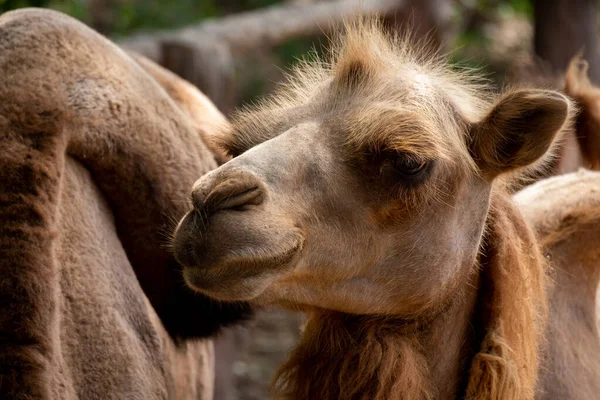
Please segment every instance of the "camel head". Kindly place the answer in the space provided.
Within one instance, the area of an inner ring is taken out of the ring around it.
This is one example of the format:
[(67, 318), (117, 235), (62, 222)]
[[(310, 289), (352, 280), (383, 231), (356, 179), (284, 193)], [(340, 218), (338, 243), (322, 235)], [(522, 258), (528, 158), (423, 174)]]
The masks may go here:
[(229, 301), (246, 300), (259, 304), (273, 303), (304, 309), (315, 307), (360, 314), (388, 314), (410, 317), (442, 306), (459, 282), (466, 280), (475, 262), (486, 222), (492, 186), (497, 177), (541, 163), (572, 112), (568, 98), (554, 91), (531, 89), (512, 90), (496, 97), (471, 73), (456, 71), (435, 57), (424, 55), (401, 38), (391, 39), (373, 22), (360, 22), (346, 28), (328, 61), (313, 61), (301, 66), (281, 92), (257, 107), (239, 113), (220, 141), (235, 158), (196, 181), (192, 193), (193, 208), (178, 225), (173, 244), (175, 255), (184, 268), (184, 278), (191, 287), (214, 298)]

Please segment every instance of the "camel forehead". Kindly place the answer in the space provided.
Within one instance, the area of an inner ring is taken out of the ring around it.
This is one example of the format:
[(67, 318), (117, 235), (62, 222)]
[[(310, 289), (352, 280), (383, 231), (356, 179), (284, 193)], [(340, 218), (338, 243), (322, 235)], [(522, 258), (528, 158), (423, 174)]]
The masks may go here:
[(369, 148), (380, 149), (384, 148), (405, 149), (411, 148), (418, 152), (429, 151), (430, 158), (437, 158), (439, 150), (460, 147), (461, 130), (465, 125), (466, 121), (460, 114), (457, 107), (452, 104), (452, 100), (437, 88), (434, 79), (420, 72), (415, 72), (412, 77), (395, 74), (393, 79), (389, 76), (372, 77), (369, 86), (351, 91), (341, 92), (334, 87), (335, 83), (331, 80), (323, 84), (312, 97), (300, 102), (281, 107), (264, 108), (239, 115), (235, 118), (226, 147), (238, 147), (241, 153), (265, 141), (278, 136), (296, 126), (311, 121), (310, 129), (317, 139), (329, 136), (335, 139), (335, 144), (343, 143), (356, 150)]
[[(350, 116), (377, 117), (377, 111), (413, 112), (420, 111), (423, 117), (427, 114), (429, 119), (436, 115), (447, 115), (451, 110), (454, 114), (459, 109), (451, 93), (447, 93), (443, 80), (414, 65), (407, 65), (395, 70), (383, 69), (375, 74), (348, 78), (356, 82), (348, 83), (343, 77), (325, 76), (321, 82), (315, 82), (313, 87), (303, 93), (295, 92), (290, 88), (289, 92), (281, 91), (257, 106), (246, 109), (233, 117), (233, 130), (244, 132), (251, 128), (256, 130), (271, 131), (274, 127), (281, 131), (282, 121), (294, 122), (299, 120), (324, 119), (335, 117), (344, 118)], [(360, 74), (355, 71), (350, 72)]]
[[(354, 137), (367, 120), (373, 121), (380, 117), (382, 113), (389, 117), (387, 133), (420, 132), (420, 137), (412, 135), (411, 140), (428, 137), (443, 148), (460, 146), (460, 137), (457, 133), (463, 121), (472, 122), (481, 118), (490, 101), (480, 94), (484, 85), (475, 78), (463, 72), (456, 72), (444, 62), (417, 49), (407, 41), (385, 35), (377, 25), (362, 24), (356, 27), (350, 27), (334, 47), (331, 60), (307, 62), (299, 66), (286, 84), (275, 94), (256, 106), (234, 116), (232, 128), (222, 135), (225, 147), (238, 154), (284, 132), (295, 123), (308, 119), (331, 121), (341, 120), (359, 122), (346, 130), (350, 137)], [(400, 117), (394, 120), (390, 117), (396, 112)]]

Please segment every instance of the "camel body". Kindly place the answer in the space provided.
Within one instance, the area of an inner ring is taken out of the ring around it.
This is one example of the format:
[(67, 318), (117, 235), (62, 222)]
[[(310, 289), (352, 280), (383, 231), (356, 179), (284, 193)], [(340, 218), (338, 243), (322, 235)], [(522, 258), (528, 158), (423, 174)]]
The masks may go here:
[(29, 9), (6, 13), (0, 17), (0, 142), (0, 221), (0, 297), (0, 397), (10, 399), (212, 399), (214, 382), (214, 354), (211, 334), (246, 314), (248, 309), (220, 304), (191, 292), (181, 282), (178, 266), (167, 248), (169, 226), (186, 210), (186, 193), (196, 177), (217, 166), (216, 155), (205, 142), (208, 127), (225, 119), (207, 99), (192, 86), (141, 57), (127, 53), (74, 19), (53, 11)]
[(543, 180), (517, 193), (513, 198), (526, 219), (534, 229), (549, 265), (548, 273), (551, 279), (549, 294), (549, 316), (543, 352), (543, 358), (536, 399), (594, 399), (600, 389), (600, 340), (596, 299), (597, 290), (600, 283), (600, 248), (595, 244), (600, 234), (600, 173), (581, 170), (577, 172)]

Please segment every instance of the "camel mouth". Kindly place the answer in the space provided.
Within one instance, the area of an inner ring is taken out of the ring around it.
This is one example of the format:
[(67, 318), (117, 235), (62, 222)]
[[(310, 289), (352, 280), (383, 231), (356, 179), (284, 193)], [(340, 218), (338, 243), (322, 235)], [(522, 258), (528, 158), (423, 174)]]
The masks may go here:
[(209, 221), (205, 221), (198, 213), (191, 211), (180, 222), (174, 235), (173, 250), (175, 258), (183, 267), (183, 276), (186, 284), (194, 290), (221, 301), (248, 301), (260, 295), (272, 281), (278, 278), (287, 271), (292, 270), (304, 246), (304, 237), (298, 228), (284, 229), (264, 229), (264, 220), (260, 219), (235, 217), (235, 213), (216, 213)]
[[(217, 300), (224, 301), (252, 301), (266, 290), (271, 282), (275, 281), (281, 274), (293, 268), (294, 261), (303, 248), (303, 240), (298, 240), (284, 249), (259, 257), (254, 256), (257, 250), (248, 249), (237, 251), (235, 255), (225, 256), (216, 263), (210, 267), (204, 266), (184, 266), (183, 274), (186, 284), (193, 289)], [(267, 252), (261, 249), (257, 252)]]
[(183, 273), (184, 279), (187, 285), (194, 290), (216, 300), (228, 302), (247, 301), (253, 300), (265, 291), (271, 282), (275, 279), (273, 274), (265, 273), (261, 273), (236, 275), (230, 273), (220, 274), (216, 276), (212, 274), (206, 274), (201, 270), (193, 268), (184, 268)]

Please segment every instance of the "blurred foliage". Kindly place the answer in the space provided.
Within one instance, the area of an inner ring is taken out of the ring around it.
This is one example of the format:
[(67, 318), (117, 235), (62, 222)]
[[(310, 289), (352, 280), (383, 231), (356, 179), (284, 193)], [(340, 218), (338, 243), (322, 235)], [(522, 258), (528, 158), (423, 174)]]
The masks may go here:
[(294, 39), (272, 49), (269, 54), (261, 53), (247, 56), (246, 62), (243, 63), (243, 67), (238, 69), (237, 77), (241, 84), (239, 90), (238, 96), (241, 103), (246, 103), (255, 101), (261, 95), (271, 91), (276, 83), (282, 79), (284, 74), (290, 71), (297, 62), (304, 59), (313, 59), (317, 57), (321, 57), (325, 54), (327, 41), (322, 37), (311, 37), (313, 38)]
[(280, 0), (0, 0), (0, 12), (26, 7), (43, 7), (50, 8), (63, 12), (76, 18), (93, 27), (103, 33), (115, 37), (124, 36), (137, 31), (174, 28), (197, 22), (203, 19), (222, 16), (226, 14), (245, 11), (265, 7), (282, 1)]
[[(496, 15), (502, 18), (511, 18), (516, 16), (523, 17), (531, 21), (533, 18), (533, 7), (530, 0), (460, 0), (461, 7), (455, 9), (455, 18), (458, 19), (464, 17), (464, 10), (468, 10), (469, 18), (478, 18), (483, 19), (488, 18), (492, 15)], [(485, 39), (479, 30), (482, 26), (471, 23), (467, 23), (466, 28), (457, 39), (456, 46), (479, 45), (485, 45)]]
[(308, 39), (296, 39), (274, 48), (274, 52), (277, 54), (282, 63), (288, 67), (294, 64), (305, 56), (323, 55), (326, 45), (320, 37)]
[(46, 6), (49, 1), (47, 0), (0, 0), (0, 11), (6, 11), (18, 8), (27, 7), (42, 7)]
[(509, 0), (507, 3), (514, 13), (521, 14), (525, 16), (529, 19), (533, 19), (533, 7), (530, 0)]
[(482, 32), (486, 22), (501, 19), (523, 18), (529, 21), (533, 21), (533, 8), (531, 0), (459, 0), (460, 7), (455, 8), (454, 21), (464, 27), (457, 36), (453, 45), (454, 50), (450, 55), (450, 62), (457, 68), (475, 71), (479, 74), (483, 73), (493, 80), (500, 81), (503, 71), (498, 70), (489, 64), (489, 60), (478, 56), (472, 56), (475, 54), (480, 55), (489, 53), (490, 37)]
[[(178, 27), (196, 22), (206, 18), (219, 17), (228, 14), (256, 9), (282, 2), (282, 0), (0, 0), (0, 12), (23, 7), (46, 7), (58, 10), (79, 19), (106, 34), (113, 36), (124, 36), (140, 30), (165, 29)], [(531, 0), (459, 0), (463, 7), (476, 10), (481, 14), (497, 12), (506, 16), (513, 14), (519, 14), (531, 18), (532, 14)], [(465, 37), (460, 40), (465, 43), (478, 38), (471, 32), (465, 32)], [(308, 46), (296, 44), (290, 46), (290, 51), (294, 48), (304, 51)]]
[[(195, 23), (207, 18), (216, 18), (231, 14), (271, 6), (284, 0), (0, 0), (0, 12), (23, 7), (46, 7), (61, 11), (78, 19), (104, 34), (117, 39), (139, 31), (175, 28)], [(480, 57), (471, 55), (485, 53), (488, 39), (482, 32), (481, 20), (497, 18), (512, 18), (516, 16), (531, 20), (533, 13), (531, 0), (458, 0), (454, 16), (456, 24), (462, 27), (453, 46), (455, 50), (449, 58), (457, 67), (480, 68), (487, 63)], [(255, 54), (244, 55), (238, 66), (238, 98), (240, 102), (246, 102), (273, 89), (274, 83), (281, 80), (283, 73), (287, 71), (300, 59), (305, 58), (308, 53), (322, 54), (327, 40), (322, 37), (314, 37), (290, 41), (269, 51), (259, 51)], [(479, 51), (463, 51), (466, 49)]]

